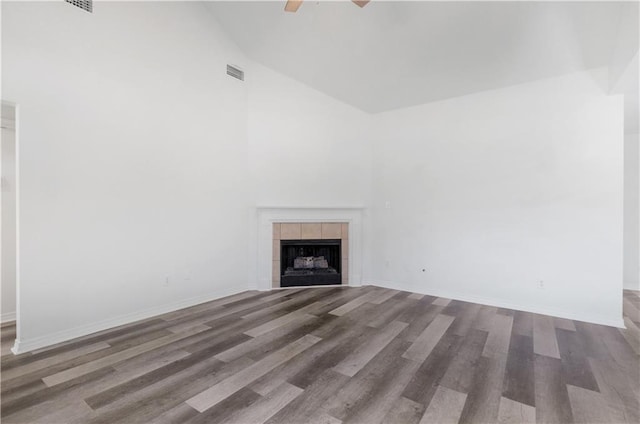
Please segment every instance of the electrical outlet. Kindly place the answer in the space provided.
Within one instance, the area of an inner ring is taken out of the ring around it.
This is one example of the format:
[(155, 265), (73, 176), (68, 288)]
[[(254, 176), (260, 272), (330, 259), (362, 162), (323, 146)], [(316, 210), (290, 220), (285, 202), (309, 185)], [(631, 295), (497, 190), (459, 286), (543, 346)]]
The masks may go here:
[(544, 282), (543, 280), (539, 280), (538, 285), (538, 286), (540, 289), (544, 289)]
[(168, 287), (169, 285), (169, 279), (168, 275), (165, 279), (164, 284), (163, 282), (163, 286)]

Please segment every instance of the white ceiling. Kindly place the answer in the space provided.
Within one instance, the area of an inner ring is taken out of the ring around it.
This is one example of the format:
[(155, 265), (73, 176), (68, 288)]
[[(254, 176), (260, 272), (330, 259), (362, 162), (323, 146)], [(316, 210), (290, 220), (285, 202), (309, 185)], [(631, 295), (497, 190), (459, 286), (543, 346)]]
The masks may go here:
[(304, 1), (297, 13), (285, 13), (284, 1), (210, 2), (208, 6), (228, 33), (250, 58), (358, 108), (374, 113), (516, 84), (579, 70), (607, 65), (615, 42), (622, 6), (615, 2), (389, 2), (374, 0), (362, 9), (349, 2)]

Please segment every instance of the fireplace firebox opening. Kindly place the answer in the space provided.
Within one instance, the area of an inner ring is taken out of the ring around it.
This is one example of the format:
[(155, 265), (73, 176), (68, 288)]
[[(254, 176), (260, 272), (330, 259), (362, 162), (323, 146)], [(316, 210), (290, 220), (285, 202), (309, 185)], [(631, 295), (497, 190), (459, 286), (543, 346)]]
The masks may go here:
[(342, 281), (341, 272), (341, 239), (326, 239), (308, 240), (280, 240), (281, 253), (280, 258), (281, 272), (280, 281), (281, 287), (320, 285), (340, 285)]

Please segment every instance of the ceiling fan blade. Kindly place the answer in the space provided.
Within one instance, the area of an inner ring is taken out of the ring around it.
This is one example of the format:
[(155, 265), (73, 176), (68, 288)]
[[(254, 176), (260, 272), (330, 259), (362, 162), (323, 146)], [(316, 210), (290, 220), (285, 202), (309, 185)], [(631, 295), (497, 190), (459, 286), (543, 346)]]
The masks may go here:
[(296, 12), (301, 5), (303, 0), (288, 0), (285, 6), (285, 11), (290, 12)]
[(357, 5), (362, 8), (370, 2), (370, 0), (353, 0), (351, 1)]

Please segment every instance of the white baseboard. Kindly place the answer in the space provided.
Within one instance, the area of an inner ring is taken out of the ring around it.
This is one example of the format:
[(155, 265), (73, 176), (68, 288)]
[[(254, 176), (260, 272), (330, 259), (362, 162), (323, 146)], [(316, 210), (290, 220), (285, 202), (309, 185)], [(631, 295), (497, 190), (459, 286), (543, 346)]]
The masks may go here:
[(462, 301), (503, 308), (511, 309), (573, 320), (597, 324), (621, 328), (626, 328), (622, 317), (615, 319), (608, 317), (593, 315), (587, 316), (559, 310), (535, 307), (514, 303), (500, 299), (495, 299), (463, 294), (445, 290), (439, 290), (429, 289), (429, 291), (418, 291), (404, 287), (402, 284), (380, 280), (370, 280), (370, 284), (373, 285), (391, 289), (408, 291), (433, 296)]
[(353, 285), (349, 283), (343, 283), (345, 284), (317, 285), (299, 286), (277, 287), (273, 287), (268, 290), (264, 291), (279, 290), (295, 289), (314, 288), (331, 288), (358, 287), (361, 285)]
[(15, 311), (13, 312), (9, 312), (0, 314), (0, 323), (2, 324), (16, 320), (16, 313)]
[(298, 289), (296, 290), (305, 289), (330, 288), (334, 288), (351, 287), (347, 284), (341, 284), (337, 285), (318, 285), (300, 286), (278, 287), (273, 287), (270, 289), (265, 291), (281, 290), (285, 290)]
[(11, 351), (15, 354), (19, 354), (39, 349), (102, 331), (112, 329), (119, 326), (126, 325), (142, 320), (214, 300), (242, 292), (247, 290), (243, 290), (245, 289), (226, 292), (217, 292), (195, 297), (132, 313), (73, 328), (57, 332), (49, 335), (23, 340), (16, 339), (15, 343)]

